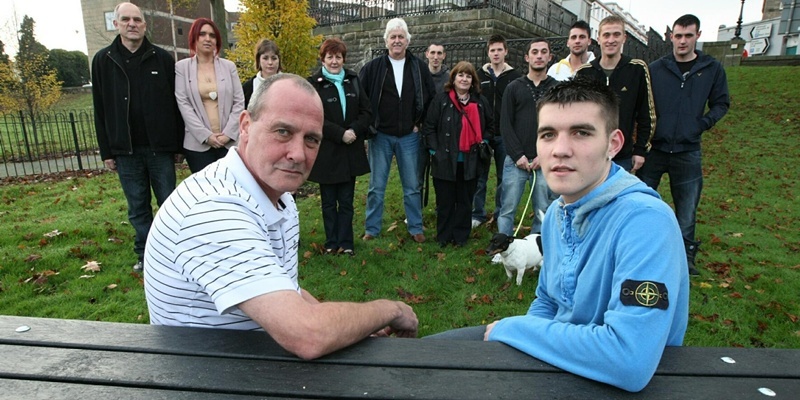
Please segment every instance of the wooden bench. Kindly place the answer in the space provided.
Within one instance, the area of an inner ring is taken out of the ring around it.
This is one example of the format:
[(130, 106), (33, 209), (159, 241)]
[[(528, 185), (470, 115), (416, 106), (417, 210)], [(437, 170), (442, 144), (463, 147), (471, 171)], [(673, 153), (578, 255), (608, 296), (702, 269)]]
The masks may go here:
[(22, 317), (0, 316), (0, 398), (90, 399), (95, 398), (178, 399), (311, 398), (420, 399), (526, 399), (584, 398), (601, 399), (768, 399), (774, 397), (787, 399), (800, 397), (800, 350), (684, 347), (667, 349), (655, 377), (641, 393), (630, 393), (565, 372), (499, 343), (489, 342), (371, 338), (348, 348), (314, 361), (302, 361), (277, 346), (265, 333)]

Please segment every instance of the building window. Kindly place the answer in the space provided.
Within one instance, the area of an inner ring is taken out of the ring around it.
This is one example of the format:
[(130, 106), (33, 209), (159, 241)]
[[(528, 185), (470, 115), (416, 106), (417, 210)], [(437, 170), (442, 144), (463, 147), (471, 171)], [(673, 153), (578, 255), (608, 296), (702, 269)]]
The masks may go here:
[(113, 23), (114, 17), (114, 12), (112, 11), (108, 11), (106, 12), (105, 13), (105, 22), (106, 30), (108, 31), (112, 31), (116, 30)]

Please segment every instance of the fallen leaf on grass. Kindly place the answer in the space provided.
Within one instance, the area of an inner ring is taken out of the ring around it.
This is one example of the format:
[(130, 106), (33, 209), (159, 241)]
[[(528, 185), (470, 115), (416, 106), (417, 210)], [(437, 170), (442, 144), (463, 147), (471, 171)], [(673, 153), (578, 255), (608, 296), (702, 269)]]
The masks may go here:
[(347, 271), (345, 270), (340, 271), (340, 276), (343, 276), (347, 275)]
[(24, 259), (24, 262), (30, 262), (38, 260), (42, 258), (42, 256), (37, 254), (32, 254), (30, 255)]
[(81, 279), (88, 279), (93, 278), (96, 276), (92, 275), (82, 275), (78, 278)]
[(95, 261), (89, 261), (89, 262), (80, 268), (85, 271), (97, 272), (101, 272), (100, 264), (102, 263)]
[(469, 276), (465, 278), (465, 282), (468, 283), (474, 283), (475, 281), (475, 277), (471, 276)]
[(524, 295), (522, 291), (520, 291), (519, 293), (518, 291), (517, 299), (521, 301), (522, 300), (524, 299)]
[(742, 294), (741, 294), (738, 292), (733, 292), (735, 293), (731, 293), (729, 296), (732, 298), (740, 299), (743, 298)]
[(418, 296), (411, 293), (407, 291), (402, 288), (396, 288), (397, 293), (403, 301), (409, 304), (419, 304), (424, 302), (425, 300), (423, 296)]
[(735, 233), (732, 233), (731, 236), (734, 237), (739, 238), (743, 237), (743, 233), (738, 233), (739, 232)]
[(396, 229), (398, 225), (397, 221), (395, 221), (388, 227), (387, 232), (391, 232)]
[(123, 240), (122, 240), (115, 236), (112, 236), (108, 238), (107, 241), (112, 243), (119, 244), (123, 243)]
[(701, 289), (707, 289), (712, 287), (712, 285), (706, 282), (701, 282), (699, 285)]
[(43, 234), (43, 236), (50, 238), (56, 237), (61, 235), (63, 233), (58, 230), (53, 230), (53, 231)]
[(116, 284), (110, 284), (103, 289), (105, 290), (112, 290), (116, 288), (117, 288), (118, 285)]
[(310, 251), (306, 251), (303, 253), (303, 257), (306, 259), (308, 259), (312, 256), (312, 252)]

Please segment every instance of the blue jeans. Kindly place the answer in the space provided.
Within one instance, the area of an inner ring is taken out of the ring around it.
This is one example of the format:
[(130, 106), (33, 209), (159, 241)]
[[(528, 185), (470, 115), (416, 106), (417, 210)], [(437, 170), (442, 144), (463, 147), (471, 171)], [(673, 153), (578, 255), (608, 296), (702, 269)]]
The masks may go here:
[(630, 158), (619, 160), (614, 160), (614, 164), (615, 163), (619, 166), (626, 171), (630, 172), (632, 168), (633, 164), (633, 162), (632, 157)]
[(119, 155), (115, 157), (118, 175), (122, 189), (128, 204), (128, 218), (135, 231), (134, 250), (141, 262), (143, 258), (146, 241), (153, 218), (151, 189), (156, 198), (157, 203), (160, 207), (176, 187), (176, 178), (173, 153), (155, 153), (145, 146), (134, 146), (132, 155)]
[[(497, 220), (498, 232), (513, 237), (515, 213), (524, 193), (526, 183), (533, 183), (533, 175), (527, 171), (517, 168), (515, 162), (506, 155), (503, 172), (501, 208)], [(535, 170), (536, 178), (531, 200), (533, 205), (534, 217), (532, 223), (531, 233), (540, 233), (542, 222), (539, 214), (546, 212), (547, 208), (556, 197), (548, 187), (541, 169)]]
[[(501, 208), (503, 169), (504, 162), (506, 155), (504, 144), (501, 136), (495, 136), (488, 141), (494, 151), (494, 155), (496, 178), (495, 207), (495, 212), (499, 212)], [(472, 219), (480, 221), (482, 223), (486, 221), (487, 217), (485, 208), (487, 189), (487, 185), (489, 174), (489, 168), (482, 170), (478, 179), (476, 192), (473, 201)]]
[(480, 325), (478, 326), (473, 326), (453, 329), (423, 337), (423, 339), (452, 340), (483, 340), (487, 325)]
[(375, 138), (369, 140), (368, 153), (371, 172), (367, 200), (367, 205), (365, 227), (365, 233), (377, 237), (381, 231), (382, 218), (384, 209), (384, 198), (393, 156), (397, 158), (397, 164), (403, 192), (403, 202), (408, 223), (408, 232), (413, 235), (423, 233), (421, 202), (421, 197), (418, 184), (418, 163), (420, 139), (420, 133), (413, 133), (400, 137), (393, 136), (378, 132)]
[(687, 251), (687, 255), (693, 257), (699, 243), (695, 241), (696, 210), (699, 204), (703, 183), (701, 156), (700, 150), (677, 153), (672, 154), (656, 150), (651, 150), (643, 166), (638, 170), (637, 175), (644, 183), (656, 191), (658, 187), (662, 176), (665, 172), (669, 175), (670, 189), (677, 219)]

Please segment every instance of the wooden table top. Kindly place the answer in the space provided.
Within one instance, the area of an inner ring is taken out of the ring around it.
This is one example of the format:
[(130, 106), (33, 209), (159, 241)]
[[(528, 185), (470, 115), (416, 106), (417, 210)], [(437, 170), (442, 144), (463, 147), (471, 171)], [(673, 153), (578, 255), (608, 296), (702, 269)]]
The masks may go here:
[(260, 398), (471, 399), (639, 398), (680, 399), (741, 399), (798, 398), (800, 391), (800, 350), (684, 347), (667, 348), (654, 378), (642, 392), (631, 393), (570, 374), (498, 342), (372, 338), (317, 360), (303, 361), (282, 349), (264, 333), (55, 319), (0, 316), (0, 398), (32, 398), (63, 399), (109, 397), (152, 399)]

